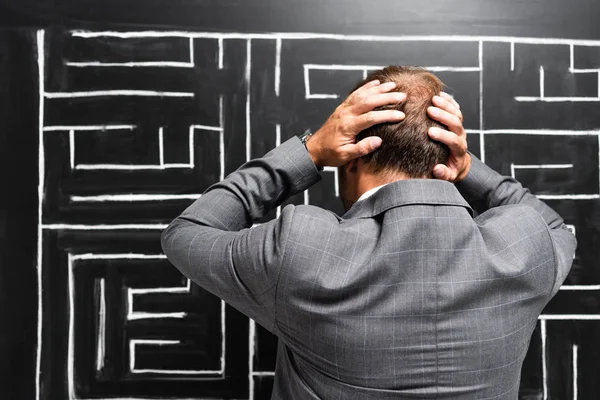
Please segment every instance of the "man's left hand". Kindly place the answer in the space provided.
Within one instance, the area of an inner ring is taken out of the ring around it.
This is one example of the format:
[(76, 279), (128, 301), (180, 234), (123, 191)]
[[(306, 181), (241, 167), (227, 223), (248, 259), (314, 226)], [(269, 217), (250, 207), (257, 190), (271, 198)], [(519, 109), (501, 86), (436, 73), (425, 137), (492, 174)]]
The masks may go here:
[(381, 144), (381, 138), (374, 136), (368, 137), (357, 143), (356, 136), (364, 130), (377, 124), (400, 122), (405, 118), (405, 113), (395, 110), (383, 110), (373, 111), (378, 107), (402, 103), (406, 98), (406, 94), (398, 92), (390, 92), (397, 86), (392, 81), (382, 84), (378, 81), (371, 81), (353, 92), (333, 113), (324, 124), (306, 143), (309, 152), (314, 162), (318, 167), (333, 166), (340, 166), (354, 159), (370, 153), (378, 148)]

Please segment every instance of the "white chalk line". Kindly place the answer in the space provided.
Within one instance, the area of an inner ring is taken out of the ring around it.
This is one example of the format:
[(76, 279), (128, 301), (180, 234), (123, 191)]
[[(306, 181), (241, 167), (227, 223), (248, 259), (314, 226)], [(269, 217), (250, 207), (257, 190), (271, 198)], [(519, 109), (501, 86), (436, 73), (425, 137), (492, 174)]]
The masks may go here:
[(474, 134), (482, 134), (486, 135), (491, 134), (500, 134), (533, 135), (547, 135), (570, 136), (600, 136), (600, 130), (561, 130), (539, 129), (491, 129), (487, 130), (473, 129), (466, 129), (467, 134), (471, 133)]
[[(478, 45), (478, 50), (479, 72), (479, 129), (483, 131), (484, 125), (484, 118), (483, 111), (484, 113), (483, 100), (483, 72), (484, 74), (483, 65), (483, 42), (479, 40)], [(480, 133), (479, 135), (480, 137), (479, 145), (480, 149), (480, 157), (481, 161), (485, 163), (486, 158), (485, 155), (485, 140), (484, 135)]]
[(515, 99), (518, 102), (547, 102), (551, 103), (564, 102), (600, 102), (600, 97), (540, 97), (520, 96), (516, 96)]
[(214, 131), (218, 132), (222, 132), (223, 130), (222, 126), (215, 126), (203, 125), (195, 124), (190, 126), (193, 127), (191, 128), (198, 130)]
[(224, 68), (224, 49), (223, 47), (224, 43), (222, 38), (219, 38), (218, 41), (218, 69), (221, 70)]
[(173, 375), (222, 375), (224, 371), (218, 370), (181, 370), (159, 369), (137, 369), (135, 366), (135, 362), (136, 346), (139, 345), (166, 346), (172, 346), (181, 344), (180, 340), (160, 340), (138, 339), (132, 339), (129, 341), (130, 359), (130, 372), (137, 374), (150, 374)]
[(511, 71), (514, 71), (515, 69), (515, 43), (516, 42), (512, 41), (510, 43), (510, 59)]
[(159, 162), (160, 166), (164, 167), (165, 166), (164, 155), (164, 128), (160, 126), (158, 134), (159, 156)]
[(545, 95), (545, 74), (543, 66), (540, 66), (539, 76), (540, 86), (540, 98), (543, 99), (545, 98), (544, 93)]
[(100, 281), (99, 306), (99, 323), (97, 337), (98, 341), (97, 344), (96, 365), (96, 369), (99, 373), (103, 369), (104, 365), (105, 351), (106, 309), (105, 286), (105, 279), (101, 277)]
[(189, 164), (191, 165), (195, 165), (195, 138), (194, 131), (195, 133), (195, 128), (194, 126), (190, 126), (189, 131), (188, 143), (189, 159)]
[(572, 169), (574, 164), (540, 164), (536, 165), (532, 164), (517, 164), (511, 163), (510, 167), (511, 169), (511, 177), (516, 179), (516, 170), (525, 170), (546, 169)]
[(254, 377), (273, 377), (275, 376), (275, 372), (267, 371), (256, 371), (252, 373), (253, 378)]
[[(107, 397), (101, 398), (82, 398), (78, 397), (77, 399), (68, 399), (71, 400), (157, 400), (157, 398), (155, 397), (113, 397), (105, 398)], [(175, 399), (180, 400), (214, 400), (214, 398), (211, 399), (207, 398), (202, 398), (196, 397), (190, 398), (178, 397)]]
[(79, 260), (110, 260), (125, 259), (129, 260), (133, 259), (148, 260), (165, 260), (167, 259), (166, 255), (162, 254), (153, 254), (131, 253), (82, 253), (78, 254), (71, 254), (72, 260), (76, 261)]
[(117, 68), (121, 67), (126, 68), (149, 68), (153, 67), (158, 68), (193, 68), (195, 63), (191, 62), (158, 61), (148, 62), (113, 62), (91, 61), (87, 61), (85, 62), (65, 62), (66, 67), (81, 68), (86, 68), (93, 67), (104, 68), (113, 67)]
[(564, 285), (562, 286), (561, 286), (560, 290), (565, 291), (596, 291), (600, 290), (600, 285)]
[(219, 143), (219, 154), (220, 172), (220, 176), (219, 178), (221, 182), (225, 177), (225, 152), (224, 129), (224, 96), (219, 96), (219, 122), (220, 126)]
[(303, 73), (305, 92), (305, 98), (310, 98), (311, 93), (310, 84), (309, 69), (307, 68), (303, 68)]
[(76, 161), (75, 160), (75, 131), (70, 129), (69, 134), (69, 159), (70, 169), (74, 169)]
[(578, 346), (573, 344), (572, 349), (572, 362), (573, 368), (572, 366), (573, 380), (573, 400), (577, 400), (578, 398)]
[(254, 381), (253, 377), (254, 369), (254, 361), (256, 338), (256, 330), (255, 321), (249, 318), (249, 339), (248, 337), (249, 358), (248, 362), (249, 368), (249, 374), (248, 378), (249, 384), (249, 400), (254, 400)]
[(42, 254), (43, 250), (42, 237), (43, 230), (42, 225), (43, 217), (42, 219), (43, 206), (45, 173), (44, 166), (45, 162), (44, 145), (44, 99), (43, 94), (45, 90), (44, 80), (45, 76), (45, 30), (37, 30), (36, 37), (39, 99), (38, 118), (38, 183), (37, 192), (38, 196), (37, 221), (37, 256), (36, 261), (37, 295), (37, 339), (35, 368), (35, 396), (36, 400), (40, 400), (41, 388), (40, 384), (41, 380), (41, 358), (43, 342), (42, 339), (43, 314), (42, 265)]
[(60, 126), (47, 126), (43, 128), (43, 132), (54, 131), (62, 131), (67, 132), (72, 130), (75, 131), (99, 131), (122, 130), (133, 130), (138, 127), (135, 125), (64, 125)]
[(157, 319), (170, 319), (168, 318), (181, 319), (187, 317), (188, 313), (184, 312), (160, 313), (140, 312), (131, 311), (127, 316), (128, 321), (138, 320)]
[(281, 61), (282, 43), (282, 39), (276, 39), (275, 70), (274, 76), (275, 80), (274, 87), (276, 96), (279, 97), (280, 95), (281, 73)]
[[(599, 134), (597, 138), (598, 153), (599, 167), (599, 171), (600, 169), (600, 136)], [(599, 173), (599, 177), (598, 188), (600, 194), (600, 175)], [(600, 85), (600, 81), (599, 84)], [(600, 88), (600, 86), (598, 87)]]
[(195, 93), (187, 92), (174, 92), (162, 91), (140, 90), (102, 90), (100, 91), (85, 91), (63, 92), (46, 92), (42, 95), (48, 99), (84, 98), (93, 97), (127, 96), (140, 97), (162, 97), (185, 98), (193, 98)]
[(69, 304), (68, 337), (67, 362), (67, 373), (68, 399), (75, 399), (75, 389), (74, 360), (74, 321), (75, 317), (74, 280), (73, 272), (74, 261), (72, 256), (69, 252), (67, 255), (68, 281)]
[(94, 231), (126, 230), (164, 230), (169, 224), (116, 224), (112, 225), (102, 224), (93, 225), (79, 224), (40, 224), (40, 228), (48, 230), (71, 230)]
[(547, 350), (546, 348), (547, 344), (547, 331), (546, 320), (541, 319), (541, 333), (542, 351), (542, 367), (543, 389), (543, 399), (546, 400), (548, 399), (548, 385), (547, 378), (548, 380), (547, 365), (547, 358), (546, 354)]
[(538, 164), (540, 165), (528, 164), (523, 165), (517, 164), (510, 164), (516, 169), (568, 169), (573, 168), (573, 164)]
[(575, 68), (569, 68), (569, 72), (572, 73), (577, 74), (596, 73), (600, 71), (600, 68), (581, 69)]
[(324, 167), (324, 172), (333, 172), (334, 174), (334, 190), (335, 196), (339, 198), (340, 197), (339, 188), (339, 178), (338, 171), (339, 171), (337, 167)]
[(101, 171), (99, 170), (122, 171), (133, 171), (154, 170), (161, 171), (159, 170), (178, 169), (193, 169), (195, 165), (189, 164), (171, 164), (157, 165), (149, 164), (145, 165), (125, 164), (85, 164), (76, 164), (73, 170)]
[(407, 35), (403, 36), (391, 35), (354, 35), (296, 32), (248, 33), (209, 32), (169, 31), (137, 31), (133, 32), (72, 30), (72, 37), (91, 38), (103, 37), (134, 38), (155, 37), (153, 38), (169, 37), (205, 38), (212, 39), (272, 39), (295, 40), (325, 39), (341, 41), (371, 41), (394, 42), (472, 42), (476, 43), (480, 41), (487, 42), (494, 42), (524, 44), (570, 45), (585, 46), (600, 46), (600, 40), (573, 39), (506, 36), (445, 35)]
[(589, 321), (600, 321), (600, 314), (541, 314), (538, 319), (542, 321), (557, 320)]
[(535, 196), (540, 199), (545, 200), (591, 200), (600, 199), (600, 194), (568, 194), (560, 195), (540, 194)]
[(251, 66), (251, 56), (252, 52), (251, 49), (252, 43), (250, 38), (246, 42), (246, 68), (245, 75), (247, 95), (246, 98), (246, 161), (251, 161)]
[(196, 200), (201, 197), (201, 194), (119, 194), (115, 195), (107, 195), (85, 196), (70, 196), (71, 201), (83, 203), (106, 202), (137, 202), (158, 201), (181, 200)]
[(221, 300), (221, 346), (220, 369), (221, 373), (224, 373), (226, 366), (226, 305), (225, 301)]
[(305, 95), (305, 99), (336, 99), (340, 98), (340, 96), (336, 94), (311, 94), (309, 93)]
[(194, 38), (189, 38), (189, 62), (190, 68), (196, 67), (195, 66), (195, 59), (194, 50), (195, 52)]
[[(372, 71), (385, 68), (385, 66), (375, 65), (362, 65), (340, 64), (304, 64), (303, 67), (309, 70), (342, 71)], [(478, 72), (481, 70), (481, 66), (467, 67), (443, 66), (421, 66), (424, 68), (433, 72)]]
[(281, 126), (280, 124), (276, 124), (275, 127), (276, 132), (275, 133), (275, 147), (277, 147), (281, 145)]

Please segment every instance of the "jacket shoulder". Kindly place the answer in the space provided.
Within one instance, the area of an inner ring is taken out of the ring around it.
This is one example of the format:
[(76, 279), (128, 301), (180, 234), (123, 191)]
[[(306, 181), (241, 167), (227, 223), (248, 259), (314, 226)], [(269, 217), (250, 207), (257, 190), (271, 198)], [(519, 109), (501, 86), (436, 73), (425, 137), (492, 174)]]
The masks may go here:
[(518, 266), (525, 268), (542, 263), (553, 264), (554, 256), (554, 251), (549, 228), (543, 219), (535, 210), (528, 206), (519, 204), (495, 207), (477, 216), (475, 221), (489, 255), (497, 261), (509, 262), (514, 267)]

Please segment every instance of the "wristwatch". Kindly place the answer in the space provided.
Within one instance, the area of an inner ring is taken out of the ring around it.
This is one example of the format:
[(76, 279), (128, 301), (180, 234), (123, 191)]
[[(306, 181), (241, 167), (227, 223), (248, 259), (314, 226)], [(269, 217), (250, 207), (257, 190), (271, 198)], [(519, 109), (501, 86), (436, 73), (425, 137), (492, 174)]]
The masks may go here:
[[(310, 130), (307, 129), (304, 133), (298, 136), (300, 140), (305, 147), (308, 153), (308, 151), (307, 142), (313, 134)], [(316, 166), (318, 171), (323, 171), (324, 169), (323, 167), (314, 165)]]

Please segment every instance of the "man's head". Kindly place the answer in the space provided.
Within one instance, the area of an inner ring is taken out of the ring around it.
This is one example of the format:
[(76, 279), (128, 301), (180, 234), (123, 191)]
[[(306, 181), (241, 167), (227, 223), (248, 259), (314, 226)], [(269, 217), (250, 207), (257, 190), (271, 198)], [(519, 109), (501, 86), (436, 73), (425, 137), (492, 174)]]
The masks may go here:
[(428, 137), (428, 130), (432, 127), (447, 129), (427, 116), (427, 108), (432, 105), (432, 98), (443, 90), (443, 84), (439, 78), (422, 68), (398, 66), (390, 66), (380, 70), (374, 71), (356, 86), (353, 91), (370, 81), (378, 80), (382, 83), (389, 82), (396, 82), (396, 91), (406, 93), (407, 97), (405, 101), (397, 105), (387, 106), (379, 109), (396, 109), (405, 113), (406, 117), (402, 122), (379, 124), (365, 130), (358, 135), (357, 142), (369, 136), (379, 136), (382, 140), (382, 144), (377, 150), (340, 168), (342, 196), (347, 209), (358, 199), (361, 185), (359, 181), (367, 176), (381, 184), (401, 179), (431, 178), (434, 165), (446, 163), (450, 152), (446, 145), (432, 140)]

